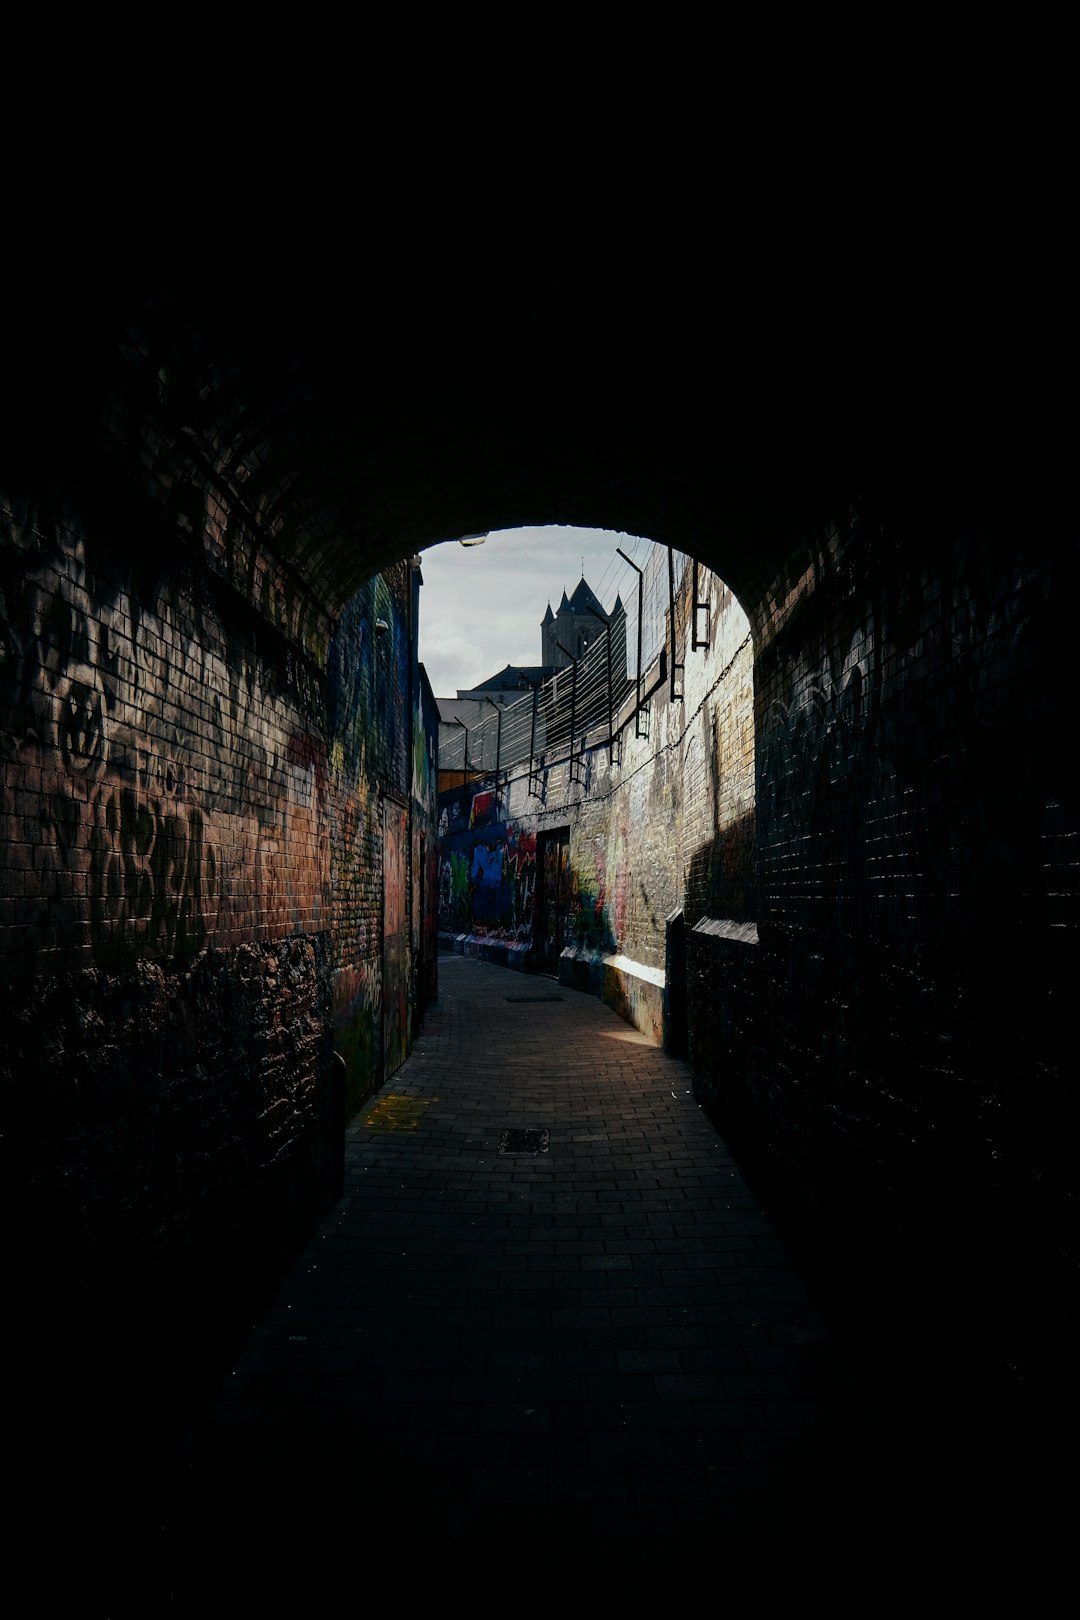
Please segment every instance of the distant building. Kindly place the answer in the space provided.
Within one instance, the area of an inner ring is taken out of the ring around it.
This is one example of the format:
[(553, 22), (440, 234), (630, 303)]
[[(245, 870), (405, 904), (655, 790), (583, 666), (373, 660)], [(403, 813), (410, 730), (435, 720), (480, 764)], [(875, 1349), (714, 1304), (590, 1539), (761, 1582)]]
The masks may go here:
[(569, 666), (573, 659), (581, 657), (603, 631), (618, 618), (625, 618), (625, 611), (618, 596), (610, 617), (583, 576), (569, 600), (564, 589), (558, 613), (553, 615), (550, 602), (541, 625), (542, 637), (542, 658), (548, 673)]
[[(443, 763), (447, 746), (460, 761), (462, 757), (461, 732), (492, 718), (492, 706), (505, 709), (585, 655), (589, 647), (610, 630), (612, 638), (612, 657), (615, 679), (621, 686), (626, 670), (626, 612), (618, 595), (610, 615), (606, 611), (583, 576), (570, 598), (564, 590), (557, 614), (552, 611), (550, 600), (541, 623), (541, 665), (531, 666), (506, 665), (501, 671), (470, 689), (458, 689), (456, 696), (436, 698), (440, 716), (440, 789), (451, 785), (451, 779), (460, 785), (465, 774), (460, 763), (448, 771)], [(471, 750), (469, 776), (482, 774)]]

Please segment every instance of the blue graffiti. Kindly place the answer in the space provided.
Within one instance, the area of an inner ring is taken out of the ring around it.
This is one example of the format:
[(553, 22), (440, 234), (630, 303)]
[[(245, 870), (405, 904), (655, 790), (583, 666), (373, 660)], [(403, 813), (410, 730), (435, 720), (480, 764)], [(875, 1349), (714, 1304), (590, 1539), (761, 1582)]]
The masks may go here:
[(474, 922), (496, 927), (510, 911), (510, 891), (502, 842), (493, 846), (475, 845), (470, 876), (472, 884), (472, 912)]

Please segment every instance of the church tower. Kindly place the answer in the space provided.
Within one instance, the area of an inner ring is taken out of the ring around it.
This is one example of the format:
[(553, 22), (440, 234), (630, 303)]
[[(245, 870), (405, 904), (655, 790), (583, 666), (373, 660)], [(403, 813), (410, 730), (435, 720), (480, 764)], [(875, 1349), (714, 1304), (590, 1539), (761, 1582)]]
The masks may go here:
[(554, 655), (557, 650), (553, 641), (555, 618), (549, 601), (541, 626), (542, 643), (541, 648), (541, 665), (546, 668), (552, 667), (555, 661)]
[(567, 668), (573, 659), (580, 658), (607, 628), (612, 620), (583, 576), (572, 596), (568, 598), (564, 590), (557, 614), (552, 613), (550, 602), (541, 625), (542, 635), (542, 663), (551, 668)]

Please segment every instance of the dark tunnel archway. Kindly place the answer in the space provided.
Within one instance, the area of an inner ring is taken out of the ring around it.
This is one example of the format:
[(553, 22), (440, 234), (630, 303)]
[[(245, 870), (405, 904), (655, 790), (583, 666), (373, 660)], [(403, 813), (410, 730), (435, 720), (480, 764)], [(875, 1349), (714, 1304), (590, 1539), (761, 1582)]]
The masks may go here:
[[(1066, 748), (1076, 670), (1070, 619), (1077, 561), (1073, 530), (1038, 502), (972, 332), (950, 349), (946, 386), (907, 323), (865, 349), (863, 333), (831, 325), (741, 328), (685, 278), (611, 286), (592, 276), (383, 286), (379, 335), (348, 282), (218, 281), (133, 261), (73, 287), (61, 306), (30, 299), (13, 347), (0, 465), (3, 499), (3, 988), (15, 1190), (37, 1233), (15, 1290), (34, 1300), (44, 1258), (57, 1279), (32, 1350), (64, 1377), (63, 1320), (85, 1341), (114, 1319), (133, 1325), (129, 1280), (138, 1279), (152, 1337), (175, 1325), (178, 1299), (226, 1320), (243, 1311), (328, 1189), (333, 998), (362, 1007), (368, 966), (379, 952), (385, 849), (408, 863), (413, 773), (394, 705), (412, 714), (409, 557), (455, 535), (569, 520), (641, 534), (701, 559), (744, 604), (753, 631), (759, 948), (748, 966), (720, 938), (705, 947), (696, 994), (716, 1020), (717, 1086), (810, 1226), (854, 1262), (882, 1253), (911, 1320), (947, 1320), (959, 1360), (975, 1338), (1000, 1420), (1027, 1424), (1064, 1385), (1075, 1337), (1068, 1005), (1075, 970), (1077, 805)], [(705, 354), (721, 382), (710, 392), (683, 387), (684, 356)], [(401, 678), (378, 674), (370, 637), (382, 617)], [(127, 1369), (146, 1339), (121, 1352), (110, 1328), (99, 1361)], [(202, 1269), (213, 1250), (250, 1256), (250, 1272)]]

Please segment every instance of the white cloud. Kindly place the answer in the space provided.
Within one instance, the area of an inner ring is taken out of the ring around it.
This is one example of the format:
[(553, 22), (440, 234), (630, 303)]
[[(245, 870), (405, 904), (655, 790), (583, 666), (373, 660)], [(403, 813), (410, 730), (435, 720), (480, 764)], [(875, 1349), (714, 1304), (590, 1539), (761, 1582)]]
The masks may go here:
[(541, 661), (541, 622), (549, 601), (556, 612), (564, 590), (571, 595), (583, 574), (608, 611), (621, 591), (625, 603), (636, 587), (636, 575), (615, 549), (619, 546), (642, 565), (650, 542), (609, 531), (554, 526), (496, 532), (481, 545), (464, 547), (453, 541), (422, 553), (423, 586), (420, 603), (420, 656), (436, 696), (451, 696), (495, 674), (507, 664), (535, 665)]

